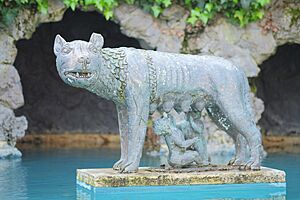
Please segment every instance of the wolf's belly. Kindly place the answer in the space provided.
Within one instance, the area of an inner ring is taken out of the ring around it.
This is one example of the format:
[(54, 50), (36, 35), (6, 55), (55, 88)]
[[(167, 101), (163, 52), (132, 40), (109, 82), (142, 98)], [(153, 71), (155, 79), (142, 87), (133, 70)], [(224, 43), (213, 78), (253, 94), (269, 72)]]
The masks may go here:
[(164, 108), (162, 108), (164, 104), (168, 104), (173, 108), (176, 110), (180, 110), (182, 105), (183, 104), (187, 104), (186, 105), (191, 107), (196, 103), (201, 102), (205, 105), (206, 103), (211, 101), (212, 99), (211, 95), (210, 95), (205, 92), (201, 90), (192, 90), (194, 91), (180, 92), (172, 92), (164, 94), (156, 98), (152, 101), (151, 100), (150, 109), (150, 113), (151, 113)]

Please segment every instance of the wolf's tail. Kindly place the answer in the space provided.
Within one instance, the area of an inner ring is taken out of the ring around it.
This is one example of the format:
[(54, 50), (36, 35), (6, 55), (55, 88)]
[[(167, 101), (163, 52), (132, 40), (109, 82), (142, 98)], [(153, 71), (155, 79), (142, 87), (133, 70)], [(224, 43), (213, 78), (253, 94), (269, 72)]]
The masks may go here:
[(242, 86), (244, 94), (242, 94), (244, 99), (244, 104), (245, 110), (247, 113), (250, 119), (255, 123), (255, 117), (252, 103), (252, 99), (250, 95), (250, 88), (247, 77), (246, 76), (244, 72), (241, 72), (242, 80)]

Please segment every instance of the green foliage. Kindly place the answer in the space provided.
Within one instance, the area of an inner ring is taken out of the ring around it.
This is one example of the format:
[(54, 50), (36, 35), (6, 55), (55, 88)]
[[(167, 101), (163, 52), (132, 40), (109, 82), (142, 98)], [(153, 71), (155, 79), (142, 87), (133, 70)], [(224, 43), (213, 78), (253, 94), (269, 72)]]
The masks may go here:
[(100, 11), (104, 16), (107, 20), (113, 17), (113, 8), (115, 8), (118, 4), (118, 0), (63, 0), (63, 1), (65, 5), (75, 11), (76, 7), (81, 7), (85, 8), (90, 7), (94, 7)]
[(298, 8), (290, 8), (289, 7), (288, 12), (291, 16), (292, 17), (291, 20), (290, 27), (291, 27), (297, 23), (297, 22), (300, 18), (300, 9)]
[[(66, 6), (74, 10), (78, 7), (83, 8), (94, 7), (100, 11), (104, 15), (107, 20), (113, 17), (113, 10), (119, 3), (124, 2), (128, 4), (134, 4), (140, 6), (146, 11), (151, 13), (154, 17), (159, 17), (163, 10), (173, 4), (180, 4), (190, 11), (190, 15), (187, 20), (187, 22), (193, 25), (198, 21), (200, 21), (205, 25), (219, 13), (224, 15), (230, 19), (233, 23), (237, 23), (242, 27), (251, 22), (261, 19), (264, 16), (263, 7), (271, 1), (269, 0), (181, 0), (177, 1), (167, 0), (62, 0)], [(0, 20), (6, 24), (10, 24), (20, 9), (23, 8), (34, 9), (42, 13), (47, 13), (49, 0), (0, 0)]]
[(13, 22), (14, 19), (17, 15), (19, 10), (22, 8), (34, 9), (42, 13), (47, 13), (48, 7), (48, 0), (0, 0), (0, 21), (7, 25)]
[(263, 8), (271, 1), (269, 0), (185, 0), (185, 6), (188, 7), (191, 11), (190, 17), (188, 18), (188, 22), (194, 25), (199, 19), (205, 26), (208, 22), (208, 21), (214, 18), (217, 13), (223, 14), (227, 17), (234, 23), (238, 23), (242, 28), (249, 23), (256, 21), (263, 18), (264, 14)]
[(248, 82), (250, 87), (251, 92), (256, 95), (257, 93), (257, 78), (248, 78)]

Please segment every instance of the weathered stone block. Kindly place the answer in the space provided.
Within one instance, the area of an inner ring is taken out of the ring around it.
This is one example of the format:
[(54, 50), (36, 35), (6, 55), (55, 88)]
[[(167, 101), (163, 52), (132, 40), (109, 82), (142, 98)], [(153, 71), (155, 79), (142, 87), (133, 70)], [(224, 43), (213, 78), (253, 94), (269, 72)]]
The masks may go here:
[(188, 185), (211, 184), (234, 184), (257, 183), (285, 183), (285, 172), (280, 170), (262, 167), (262, 169), (258, 171), (241, 171), (237, 169), (220, 171), (205, 171), (205, 167), (197, 171), (179, 173), (176, 171), (172, 172), (165, 170), (146, 168), (140, 168), (139, 173), (129, 174), (122, 174), (110, 168), (96, 169), (77, 169), (77, 180), (94, 187), (115, 187), (138, 186), (155, 186), (178, 185)]
[[(17, 50), (14, 44), (14, 38), (13, 38), (6, 33), (1, 31), (0, 34), (0, 64), (12, 64), (14, 61), (17, 54)], [(1, 71), (1, 66), (0, 69)]]
[(67, 9), (63, 2), (58, 0), (53, 0), (48, 2), (48, 10), (46, 14), (41, 13), (39, 12), (35, 13), (28, 9), (24, 9), (20, 10), (18, 15), (15, 19), (15, 22), (13, 23), (8, 27), (7, 28), (7, 32), (11, 34), (12, 37), (16, 40), (22, 39), (24, 38), (29, 39), (35, 30), (37, 26), (41, 23), (58, 21), (62, 18), (65, 11)]
[(16, 117), (11, 109), (4, 106), (0, 104), (0, 158), (19, 157), (23, 154), (17, 149), (15, 147), (16, 142), (17, 138), (21, 138), (25, 135), (25, 131), (27, 128), (27, 122), (25, 117), (24, 116), (18, 117)]
[(17, 71), (14, 66), (10, 65), (0, 64), (0, 102), (4, 105), (13, 109), (16, 109), (24, 105), (24, 99), (22, 91), (22, 86), (21, 84), (19, 75)]
[(261, 27), (256, 23), (249, 24), (246, 28), (241, 28), (232, 24), (228, 22), (224, 19), (220, 17), (217, 22), (212, 25), (205, 28), (204, 32), (197, 37), (193, 37), (188, 40), (188, 45), (191, 51), (198, 51), (205, 54), (206, 53), (224, 57), (230, 59), (234, 63), (243, 69), (248, 77), (258, 76), (259, 70), (257, 65), (262, 62), (275, 52), (276, 46), (276, 42), (271, 32), (263, 35)]
[(186, 19), (188, 15), (184, 8), (180, 6), (172, 6), (164, 11), (160, 17), (160, 19), (155, 18), (138, 7), (124, 4), (123, 4), (116, 8), (114, 12), (116, 21), (120, 24), (122, 32), (128, 36), (138, 39), (143, 47), (149, 49), (155, 49), (155, 48), (159, 51), (170, 52), (174, 52), (179, 53), (182, 47), (182, 43), (184, 39), (184, 31), (186, 24)]
[(286, 43), (295, 43), (300, 44), (299, 29), (300, 31), (300, 22), (299, 17), (297, 20), (297, 14), (300, 10), (300, 5), (298, 1), (290, 1), (278, 0), (276, 1), (272, 1), (270, 7), (269, 11), (272, 15), (272, 24), (276, 26), (278, 30), (274, 35), (275, 38), (278, 46), (282, 45)]

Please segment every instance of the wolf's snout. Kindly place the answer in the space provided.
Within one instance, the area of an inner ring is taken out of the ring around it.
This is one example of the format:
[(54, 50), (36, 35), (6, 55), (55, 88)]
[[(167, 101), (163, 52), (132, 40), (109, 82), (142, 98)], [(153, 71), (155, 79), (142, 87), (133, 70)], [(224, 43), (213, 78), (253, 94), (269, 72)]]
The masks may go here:
[(82, 56), (78, 58), (78, 62), (81, 63), (85, 63), (90, 64), (90, 58), (87, 56)]
[(82, 56), (78, 58), (78, 62), (82, 64), (83, 68), (86, 69), (88, 64), (90, 64), (90, 58), (86, 56)]

